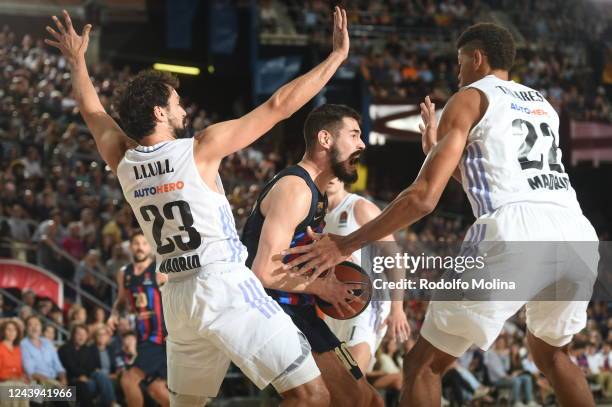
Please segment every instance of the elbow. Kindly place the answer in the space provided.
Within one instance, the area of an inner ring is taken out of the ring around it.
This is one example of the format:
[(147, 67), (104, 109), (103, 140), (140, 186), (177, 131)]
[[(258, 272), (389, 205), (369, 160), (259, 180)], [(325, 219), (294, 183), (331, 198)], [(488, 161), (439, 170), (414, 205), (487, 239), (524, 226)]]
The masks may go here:
[(402, 205), (404, 206), (404, 210), (413, 212), (419, 219), (428, 215), (433, 212), (437, 204), (437, 199), (429, 195), (414, 194), (408, 193), (402, 200)]
[(275, 115), (279, 117), (279, 120), (284, 120), (290, 117), (294, 112), (290, 109), (290, 104), (282, 94), (281, 90), (275, 92), (268, 101), (269, 108)]

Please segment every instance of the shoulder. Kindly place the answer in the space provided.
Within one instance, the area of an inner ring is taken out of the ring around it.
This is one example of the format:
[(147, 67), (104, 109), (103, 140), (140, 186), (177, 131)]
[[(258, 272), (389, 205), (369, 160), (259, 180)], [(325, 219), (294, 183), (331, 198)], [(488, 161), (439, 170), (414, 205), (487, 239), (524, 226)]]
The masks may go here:
[(310, 188), (304, 179), (296, 175), (286, 175), (279, 179), (272, 188), (269, 193), (268, 196), (275, 200), (288, 200), (293, 201), (298, 204), (303, 201), (312, 197), (312, 193)]
[(376, 217), (381, 213), (381, 210), (372, 202), (364, 198), (359, 197), (354, 204), (354, 208), (353, 210), (356, 220), (359, 225), (363, 225)]

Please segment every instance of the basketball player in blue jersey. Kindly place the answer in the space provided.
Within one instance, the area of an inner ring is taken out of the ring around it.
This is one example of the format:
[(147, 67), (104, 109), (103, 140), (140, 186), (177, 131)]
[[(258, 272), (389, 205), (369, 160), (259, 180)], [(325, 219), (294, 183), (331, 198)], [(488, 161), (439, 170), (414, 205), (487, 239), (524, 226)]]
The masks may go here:
[(312, 242), (306, 232), (307, 227), (322, 232), (327, 206), (327, 198), (324, 192), (329, 182), (336, 177), (347, 182), (354, 182), (357, 176), (356, 167), (360, 155), (366, 146), (361, 139), (360, 115), (351, 108), (341, 105), (325, 104), (313, 110), (306, 119), (304, 126), (305, 154), (300, 162), (281, 171), (263, 188), (245, 225), (242, 240), (250, 254), (246, 263), (259, 278), (270, 294), (280, 305), (306, 337), (331, 397), (331, 406), (382, 406), (382, 400), (374, 388), (369, 385), (345, 344), (338, 339), (316, 312), (314, 294), (332, 304), (341, 315), (351, 310), (346, 301), (354, 298), (349, 291), (361, 287), (356, 284), (345, 284), (337, 280), (332, 272), (325, 278), (310, 280), (302, 276), (292, 276), (277, 270), (282, 269), (282, 261), (272, 256), (285, 247), (303, 245)]
[(186, 113), (180, 104), (177, 78), (165, 73), (150, 71), (140, 72), (119, 91), (117, 106), (122, 127), (106, 112), (89, 77), (85, 57), (91, 26), (87, 25), (81, 35), (77, 34), (66, 11), (62, 22), (54, 16), (55, 29), (46, 27), (52, 38), (45, 41), (62, 52), (71, 70), (72, 88), (80, 112), (95, 140), (99, 153), (112, 171), (117, 174), (122, 190), (155, 254), (157, 271), (169, 275), (162, 291), (167, 337), (168, 385), (172, 407), (202, 406), (208, 398), (216, 396), (229, 366), (233, 361), (260, 389), (272, 384), (284, 399), (282, 406), (329, 406), (329, 395), (306, 340), (292, 321), (268, 295), (255, 275), (243, 264), (248, 255), (237, 234), (234, 220), (218, 171), (223, 158), (253, 143), (279, 122), (289, 117), (319, 92), (348, 56), (349, 40), (346, 12), (336, 6), (333, 20), (332, 51), (325, 60), (308, 72), (278, 89), (270, 99), (241, 118), (211, 125), (191, 138), (184, 138)]
[[(318, 241), (308, 247), (290, 249), (286, 253), (303, 255), (299, 261), (305, 270), (315, 267), (324, 270), (343, 260), (358, 248), (408, 226), (432, 212), (452, 175), (460, 180), (472, 206), (476, 221), (467, 233), (466, 242), (496, 244), (503, 249), (507, 241), (582, 241), (595, 243), (587, 245), (566, 245), (560, 254), (553, 245), (549, 256), (545, 245), (540, 246), (541, 252), (515, 252), (512, 257), (523, 260), (540, 272), (538, 278), (570, 277), (573, 285), (588, 284), (596, 277), (598, 259), (597, 234), (582, 212), (562, 163), (558, 137), (559, 117), (540, 92), (510, 80), (508, 75), (515, 57), (515, 43), (509, 31), (495, 24), (483, 23), (469, 27), (457, 40), (460, 89), (446, 104), (438, 127), (435, 120), (435, 106), (427, 99), (422, 107), (423, 127), (423, 144), (427, 157), (415, 181), (405, 190), (375, 219), (347, 236), (309, 234)], [(431, 301), (418, 341), (404, 359), (403, 406), (440, 406), (441, 377), (447, 368), (474, 343), (485, 350), (494, 342), (507, 319), (525, 305), (527, 321), (527, 343), (536, 364), (553, 385), (559, 403), (565, 407), (594, 406), (594, 400), (584, 375), (568, 356), (568, 346), (573, 336), (585, 327), (588, 301), (580, 301)], [(508, 271), (507, 256), (493, 256), (486, 261), (488, 269)], [(520, 273), (524, 265), (514, 265), (513, 272)], [(293, 268), (297, 262), (292, 260), (284, 267)], [(509, 281), (516, 275), (504, 275)]]
[(163, 316), (160, 288), (167, 280), (167, 276), (155, 271), (155, 262), (151, 255), (151, 248), (143, 233), (139, 231), (132, 234), (129, 246), (133, 261), (119, 270), (116, 277), (118, 290), (117, 299), (107, 323), (111, 329), (115, 329), (121, 313), (135, 313), (136, 317), (137, 349), (137, 356), (134, 362), (122, 376), (120, 381), (128, 407), (141, 407), (145, 404), (140, 385), (142, 381), (151, 397), (162, 406), (169, 406), (169, 396), (166, 384), (167, 369), (166, 354), (166, 331)]

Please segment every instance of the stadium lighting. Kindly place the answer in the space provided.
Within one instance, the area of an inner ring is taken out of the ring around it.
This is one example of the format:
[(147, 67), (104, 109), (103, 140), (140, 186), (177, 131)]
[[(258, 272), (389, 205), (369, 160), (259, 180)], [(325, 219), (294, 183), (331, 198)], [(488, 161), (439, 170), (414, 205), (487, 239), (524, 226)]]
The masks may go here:
[(199, 75), (201, 70), (197, 67), (184, 66), (178, 65), (159, 63), (154, 63), (153, 67), (155, 70), (166, 71), (180, 74), (193, 75)]

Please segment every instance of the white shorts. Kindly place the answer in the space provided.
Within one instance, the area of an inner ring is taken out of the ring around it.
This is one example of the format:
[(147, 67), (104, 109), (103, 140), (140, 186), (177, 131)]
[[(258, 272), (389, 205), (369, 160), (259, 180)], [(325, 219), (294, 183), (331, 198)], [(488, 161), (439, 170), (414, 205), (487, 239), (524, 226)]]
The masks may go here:
[(373, 358), (387, 331), (387, 326), (381, 325), (390, 313), (391, 301), (371, 301), (367, 308), (360, 314), (357, 317), (346, 320), (339, 320), (326, 316), (325, 321), (339, 340), (344, 342), (350, 347), (355, 346), (361, 343), (368, 343)]
[[(451, 355), (460, 357), (473, 343), (485, 350), (491, 346), (501, 331), (506, 320), (513, 316), (524, 304), (526, 308), (527, 325), (530, 332), (550, 345), (560, 347), (570, 342), (573, 335), (579, 332), (586, 325), (588, 301), (581, 297), (579, 301), (530, 301), (521, 299), (504, 301), (431, 301), (420, 334), (435, 347)], [(580, 213), (551, 204), (508, 204), (492, 213), (479, 218), (466, 234), (466, 240), (481, 241), (490, 247), (502, 245), (506, 242), (541, 241), (597, 242), (598, 236), (589, 221)], [(574, 280), (591, 290), (596, 277), (599, 256), (596, 244), (582, 244), (573, 253), (562, 253), (563, 260), (554, 264), (547, 262), (552, 257), (534, 255), (533, 251), (526, 253), (511, 252), (513, 263), (529, 261), (529, 270), (551, 270), (550, 276), (569, 275), (574, 270), (581, 270), (581, 274)], [(505, 260), (497, 263), (488, 259), (488, 266), (501, 271), (501, 275), (508, 275), (510, 280), (518, 274), (516, 268), (508, 267), (507, 259), (511, 256), (505, 253)], [(536, 283), (543, 285), (533, 290), (545, 289), (547, 283)], [(525, 275), (526, 279), (538, 280), (532, 275)], [(542, 244), (542, 248), (557, 246)]]
[(205, 266), (199, 273), (184, 276), (175, 275), (161, 288), (165, 322), (167, 327), (168, 387), (175, 394), (211, 397), (216, 397), (231, 360), (261, 390), (270, 383), (281, 393), (312, 380), (320, 375), (309, 346), (303, 335), (275, 301), (265, 293), (263, 286), (251, 270), (241, 263), (217, 263)]

